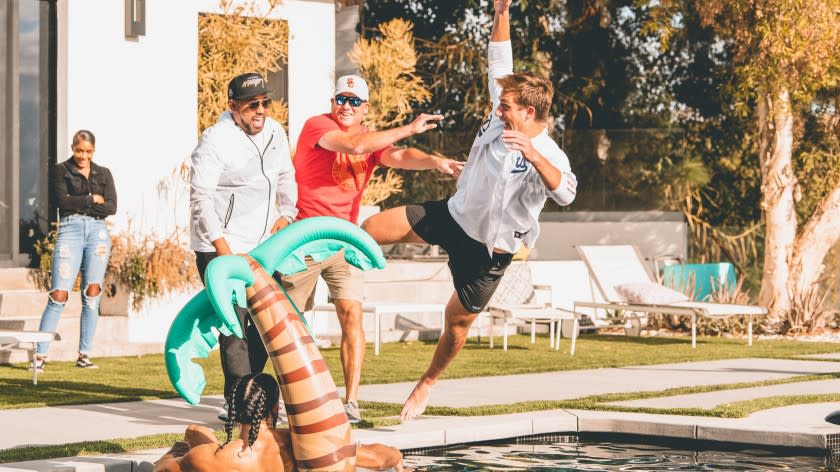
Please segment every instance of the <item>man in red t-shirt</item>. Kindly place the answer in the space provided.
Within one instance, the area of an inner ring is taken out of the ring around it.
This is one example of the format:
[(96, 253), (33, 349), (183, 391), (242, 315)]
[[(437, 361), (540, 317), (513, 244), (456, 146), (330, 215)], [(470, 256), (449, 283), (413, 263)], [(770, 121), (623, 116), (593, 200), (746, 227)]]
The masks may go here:
[[(358, 224), (359, 207), (362, 194), (376, 166), (418, 170), (433, 169), (457, 179), (463, 166), (461, 162), (428, 154), (416, 148), (400, 148), (393, 145), (396, 141), (436, 128), (443, 115), (421, 114), (409, 124), (382, 131), (372, 131), (362, 124), (365, 116), (370, 110), (368, 85), (361, 77), (349, 75), (338, 78), (330, 113), (315, 116), (306, 121), (299, 137), (293, 161), (298, 188), (297, 219), (318, 216), (333, 216)], [(315, 284), (319, 275), (324, 278), (335, 306), (342, 332), (341, 357), (346, 388), (345, 409), (351, 422), (360, 422), (358, 407), (358, 390), (365, 347), (362, 319), (363, 272), (344, 261), (343, 252), (319, 261), (317, 256), (307, 256), (305, 271), (283, 277), (284, 287), (297, 307), (312, 310)]]

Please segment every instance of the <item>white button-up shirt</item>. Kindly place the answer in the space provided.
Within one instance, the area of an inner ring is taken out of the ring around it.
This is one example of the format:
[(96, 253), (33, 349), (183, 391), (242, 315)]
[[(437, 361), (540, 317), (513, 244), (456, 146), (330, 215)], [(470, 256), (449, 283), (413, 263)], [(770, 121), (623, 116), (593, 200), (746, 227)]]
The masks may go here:
[(524, 157), (520, 151), (509, 150), (501, 138), (505, 125), (494, 113), (499, 104), (502, 90), (495, 80), (513, 72), (512, 50), (510, 41), (490, 43), (488, 50), (488, 65), (489, 89), (493, 105), (493, 109), (478, 131), (465, 166), (458, 181), (456, 194), (449, 200), (448, 205), (451, 215), (468, 236), (486, 245), (490, 255), (495, 249), (514, 254), (523, 243), (528, 247), (533, 247), (540, 230), (538, 218), (548, 196), (561, 205), (568, 205), (574, 200), (577, 182), (571, 170), (568, 158), (545, 130), (531, 140), (533, 147), (563, 174), (560, 184), (556, 189), (548, 189), (536, 169)]

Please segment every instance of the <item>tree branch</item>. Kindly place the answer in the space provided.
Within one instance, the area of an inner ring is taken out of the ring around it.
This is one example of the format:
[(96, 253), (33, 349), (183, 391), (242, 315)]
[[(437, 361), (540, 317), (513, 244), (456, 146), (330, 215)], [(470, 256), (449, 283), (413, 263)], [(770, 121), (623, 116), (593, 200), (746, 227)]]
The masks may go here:
[(840, 237), (840, 183), (833, 190), (820, 200), (814, 212), (802, 228), (795, 241), (794, 260), (792, 266), (799, 273), (794, 285), (801, 289), (811, 285), (822, 275), (822, 263), (827, 253), (837, 242)]

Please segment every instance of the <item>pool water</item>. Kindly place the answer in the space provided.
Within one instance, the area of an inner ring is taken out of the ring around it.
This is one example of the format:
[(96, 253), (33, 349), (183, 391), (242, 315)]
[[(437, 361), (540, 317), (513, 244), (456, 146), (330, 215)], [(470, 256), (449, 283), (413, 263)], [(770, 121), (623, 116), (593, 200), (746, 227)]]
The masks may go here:
[(605, 471), (791, 471), (814, 472), (831, 470), (826, 466), (826, 457), (818, 451), (796, 449), (786, 450), (760, 449), (756, 446), (725, 450), (701, 450), (680, 445), (675, 448), (673, 439), (669, 444), (640, 444), (609, 442), (589, 439), (581, 440), (574, 436), (563, 436), (553, 435), (501, 443), (466, 445), (461, 448), (444, 450), (408, 451), (405, 456), (405, 465), (419, 471)]

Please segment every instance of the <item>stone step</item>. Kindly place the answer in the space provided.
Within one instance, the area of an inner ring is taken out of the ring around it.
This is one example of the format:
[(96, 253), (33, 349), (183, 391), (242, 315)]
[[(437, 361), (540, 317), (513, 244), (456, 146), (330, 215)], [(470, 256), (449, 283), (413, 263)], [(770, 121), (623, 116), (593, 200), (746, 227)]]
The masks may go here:
[[(137, 355), (163, 352), (163, 343), (128, 343), (128, 317), (122, 316), (99, 316), (90, 357), (103, 357)], [(65, 312), (61, 318), (56, 330), (61, 337), (61, 341), (51, 343), (48, 355), (51, 360), (76, 360), (78, 353), (80, 318), (78, 314), (74, 317)], [(0, 319), (0, 329), (37, 331), (40, 323), (40, 316), (32, 317), (8, 318)], [(0, 351), (0, 364), (28, 362), (30, 351), (19, 349), (8, 351)]]
[(27, 268), (0, 268), (0, 291), (7, 290), (19, 290), (23, 289), (38, 290), (39, 286), (36, 282), (35, 271)]
[[(33, 289), (20, 289), (18, 290), (6, 290), (0, 291), (0, 319), (7, 318), (38, 316), (42, 314), (48, 300), (49, 293)], [(77, 314), (81, 312), (81, 297), (79, 292), (71, 292), (68, 300), (65, 306), (65, 312), (71, 312)]]

